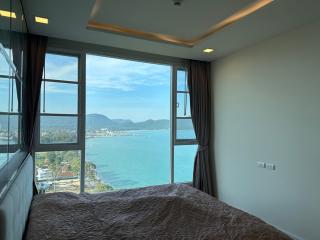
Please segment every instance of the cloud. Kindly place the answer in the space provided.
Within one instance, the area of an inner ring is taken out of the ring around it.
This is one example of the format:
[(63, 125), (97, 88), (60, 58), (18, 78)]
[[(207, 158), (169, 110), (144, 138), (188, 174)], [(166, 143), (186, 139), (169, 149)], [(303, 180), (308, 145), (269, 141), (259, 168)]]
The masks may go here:
[(78, 62), (76, 57), (71, 57), (63, 56), (52, 54), (47, 54), (46, 56), (45, 71), (45, 78), (50, 79), (60, 80), (75, 81), (78, 79)]
[[(127, 91), (133, 91), (142, 86), (149, 87), (165, 85), (165, 86), (170, 85), (171, 73), (171, 68), (170, 66), (119, 59), (92, 55), (87, 55), (86, 64), (86, 81), (87, 89), (93, 90), (95, 89)], [(70, 80), (75, 80), (77, 76), (77, 62), (74, 58), (57, 56), (59, 55), (48, 54), (46, 58), (46, 68), (45, 70), (47, 79)], [(56, 93), (70, 93), (75, 91), (71, 89), (66, 89), (55, 84), (50, 84), (46, 83), (46, 91)]]
[[(45, 82), (45, 89), (46, 93), (53, 93), (68, 94), (77, 95), (77, 85), (72, 84), (60, 83)], [(43, 85), (42, 88), (43, 90)]]
[(170, 85), (170, 78), (171, 70), (170, 66), (132, 61), (120, 59), (90, 55), (87, 55), (87, 69), (86, 67), (87, 76), (86, 83), (88, 87), (98, 88), (103, 89), (114, 89), (124, 91), (134, 91), (137, 87), (142, 86), (148, 87), (164, 85)]

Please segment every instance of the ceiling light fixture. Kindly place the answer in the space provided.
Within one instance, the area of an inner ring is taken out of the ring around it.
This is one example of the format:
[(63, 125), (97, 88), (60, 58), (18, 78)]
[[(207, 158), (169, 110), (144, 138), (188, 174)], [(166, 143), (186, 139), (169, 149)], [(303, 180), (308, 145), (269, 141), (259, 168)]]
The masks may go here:
[(15, 12), (6, 11), (4, 10), (0, 10), (0, 16), (5, 17), (12, 18), (16, 19), (16, 15)]
[(43, 24), (48, 24), (49, 21), (48, 18), (41, 17), (35, 16), (35, 22)]
[(174, 7), (175, 6), (181, 6), (182, 2), (182, 0), (173, 0)]
[(210, 53), (214, 51), (215, 50), (211, 48), (207, 48), (202, 51), (205, 53)]

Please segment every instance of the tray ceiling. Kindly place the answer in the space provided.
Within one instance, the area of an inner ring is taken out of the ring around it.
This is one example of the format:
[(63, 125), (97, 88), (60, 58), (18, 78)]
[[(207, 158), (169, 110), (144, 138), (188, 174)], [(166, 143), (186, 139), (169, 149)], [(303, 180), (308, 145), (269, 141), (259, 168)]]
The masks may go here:
[[(102, 45), (169, 56), (202, 60), (213, 60), (237, 50), (307, 23), (320, 19), (320, 0), (276, 0), (251, 14), (207, 37), (191, 47), (179, 46), (157, 41), (152, 41), (140, 38), (103, 31), (94, 31), (88, 28), (88, 22), (93, 21), (104, 24), (111, 24), (148, 33), (158, 33), (175, 37), (181, 39), (193, 39), (207, 31), (214, 25), (229, 17), (236, 12), (249, 6), (258, 0), (184, 0), (180, 7), (173, 6), (172, 0), (89, 0), (82, 1), (76, 0), (31, 0), (22, 0), (27, 17), (29, 28), (32, 33), (45, 35), (53, 37)], [(34, 15), (49, 17), (49, 25), (38, 25), (33, 20)], [(214, 53), (206, 54), (201, 51), (205, 48), (215, 48)]]

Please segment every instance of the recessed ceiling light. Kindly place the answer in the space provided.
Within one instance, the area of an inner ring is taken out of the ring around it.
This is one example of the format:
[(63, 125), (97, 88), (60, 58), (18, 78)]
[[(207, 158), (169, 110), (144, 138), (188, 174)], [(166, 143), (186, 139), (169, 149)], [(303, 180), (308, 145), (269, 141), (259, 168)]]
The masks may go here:
[(43, 24), (48, 24), (49, 20), (48, 22), (48, 18), (41, 17), (35, 16), (35, 22)]
[(214, 51), (215, 50), (211, 48), (207, 48), (203, 50), (203, 52), (208, 53), (210, 53)]
[(16, 14), (13, 12), (2, 10), (0, 10), (0, 16), (4, 17), (13, 18), (15, 19), (16, 18)]

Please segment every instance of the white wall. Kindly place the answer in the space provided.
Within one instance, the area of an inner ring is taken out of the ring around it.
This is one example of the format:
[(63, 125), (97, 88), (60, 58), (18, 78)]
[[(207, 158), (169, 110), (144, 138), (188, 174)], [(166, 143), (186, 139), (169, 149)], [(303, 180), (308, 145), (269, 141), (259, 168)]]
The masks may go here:
[[(215, 134), (217, 190), (219, 199), (259, 217), (275, 226), (307, 240), (320, 240), (320, 235), (320, 21), (265, 41), (213, 62), (213, 85), (215, 113)], [(276, 171), (259, 168), (256, 165), (257, 160), (276, 164)]]

